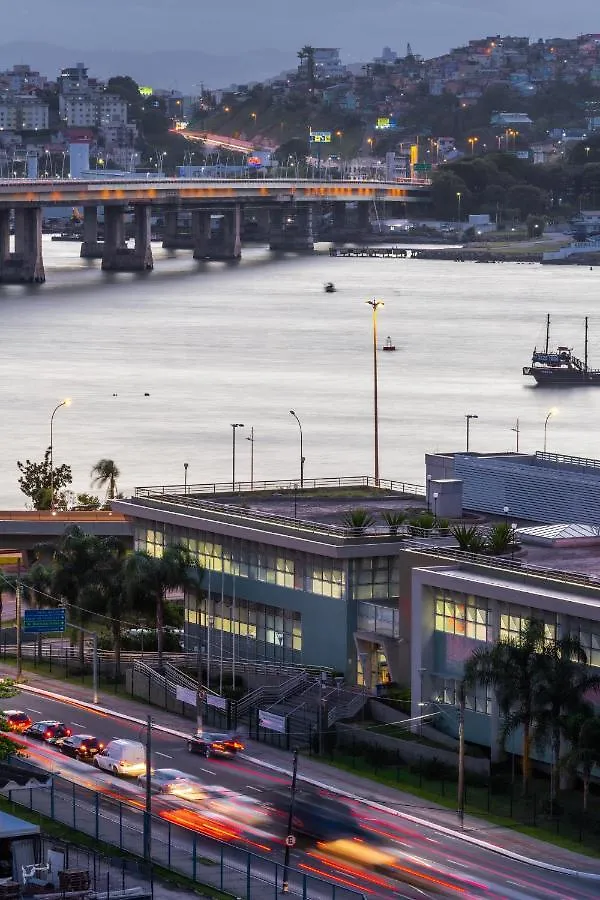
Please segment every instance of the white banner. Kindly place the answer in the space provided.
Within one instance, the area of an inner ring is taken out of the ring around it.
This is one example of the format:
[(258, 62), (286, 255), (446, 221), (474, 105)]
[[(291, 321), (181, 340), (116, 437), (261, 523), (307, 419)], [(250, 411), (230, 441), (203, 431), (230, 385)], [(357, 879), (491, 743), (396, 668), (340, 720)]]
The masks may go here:
[(190, 689), (180, 686), (176, 686), (176, 699), (179, 701), (195, 707), (197, 704), (197, 696), (196, 692)]
[(206, 699), (207, 706), (211, 706), (224, 711), (227, 709), (227, 699), (218, 695), (207, 694)]
[(275, 731), (284, 734), (286, 733), (286, 717), (273, 714), (260, 710), (258, 714), (259, 718), (259, 726), (265, 729)]

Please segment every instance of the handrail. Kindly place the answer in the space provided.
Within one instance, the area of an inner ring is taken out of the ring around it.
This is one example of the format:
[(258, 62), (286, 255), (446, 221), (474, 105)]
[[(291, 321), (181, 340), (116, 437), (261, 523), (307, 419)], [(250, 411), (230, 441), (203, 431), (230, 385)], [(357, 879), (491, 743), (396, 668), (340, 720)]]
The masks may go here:
[[(179, 494), (183, 496), (208, 493), (216, 494), (249, 493), (277, 490), (297, 491), (302, 496), (297, 479), (288, 480), (236, 481), (234, 491), (231, 482), (218, 482), (145, 486), (135, 487), (135, 497), (153, 496), (157, 494)], [(328, 477), (304, 479), (304, 493), (312, 489), (339, 487), (370, 487), (406, 493), (414, 492), (425, 496), (426, 490), (424, 486), (397, 479), (379, 479), (377, 483), (372, 475), (357, 476)]]

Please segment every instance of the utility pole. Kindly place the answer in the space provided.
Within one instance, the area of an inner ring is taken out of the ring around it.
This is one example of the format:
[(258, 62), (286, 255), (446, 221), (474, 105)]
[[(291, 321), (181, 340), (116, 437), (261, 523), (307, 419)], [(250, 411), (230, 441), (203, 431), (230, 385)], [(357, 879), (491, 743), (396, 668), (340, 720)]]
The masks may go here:
[(152, 719), (150, 715), (147, 716), (146, 743), (146, 780), (144, 821), (143, 842), (143, 857), (148, 863), (151, 859), (152, 837), (152, 816), (151, 799), (152, 795), (151, 784), (152, 767), (151, 762), (151, 737)]
[(17, 578), (15, 587), (16, 615), (16, 643), (17, 665), (17, 682), (22, 678), (22, 637), (21, 630), (22, 624), (21, 619), (22, 615), (21, 606), (21, 561), (19, 556), (17, 563)]
[(298, 750), (294, 748), (293, 755), (293, 763), (288, 822), (287, 833), (285, 843), (285, 849), (284, 864), (282, 882), (282, 893), (289, 893), (289, 869), (291, 848), (295, 845), (295, 837), (293, 834), (293, 819), (297, 777)]
[(465, 777), (465, 743), (464, 726), (465, 704), (465, 684), (461, 681), (459, 689), (459, 713), (458, 728), (459, 744), (458, 787), (457, 791), (458, 797), (458, 817), (461, 829), (464, 825), (464, 819), (465, 793), (464, 789)]

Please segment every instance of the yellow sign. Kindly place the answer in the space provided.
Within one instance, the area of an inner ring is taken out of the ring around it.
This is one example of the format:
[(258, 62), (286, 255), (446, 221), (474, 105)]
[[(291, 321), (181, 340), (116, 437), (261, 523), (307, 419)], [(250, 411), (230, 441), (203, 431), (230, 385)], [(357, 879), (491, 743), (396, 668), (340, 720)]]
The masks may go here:
[(310, 131), (310, 142), (315, 143), (331, 143), (331, 132), (327, 131)]
[(6, 552), (0, 551), (0, 566), (7, 565), (16, 565), (22, 561), (22, 554), (18, 552)]
[(376, 126), (377, 129), (388, 129), (391, 123), (389, 117), (381, 117), (377, 119)]
[(153, 89), (149, 86), (140, 86), (139, 88), (139, 92), (141, 96), (148, 97), (153, 95)]
[(417, 144), (413, 144), (415, 145), (411, 145), (410, 152), (410, 161), (411, 167), (418, 163), (419, 148)]

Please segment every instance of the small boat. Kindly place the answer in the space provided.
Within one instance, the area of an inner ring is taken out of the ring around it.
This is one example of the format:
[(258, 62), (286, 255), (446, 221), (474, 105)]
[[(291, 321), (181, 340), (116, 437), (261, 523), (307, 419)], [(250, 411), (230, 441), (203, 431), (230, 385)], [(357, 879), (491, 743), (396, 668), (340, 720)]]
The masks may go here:
[(392, 339), (389, 335), (386, 339), (385, 343), (382, 348), (383, 351), (389, 351), (387, 352), (396, 351), (396, 346), (392, 343)]
[(540, 351), (534, 348), (531, 366), (523, 367), (523, 375), (533, 377), (538, 385), (562, 386), (585, 385), (600, 385), (600, 370), (592, 369), (588, 366), (588, 318), (585, 319), (584, 356), (583, 361), (574, 355), (572, 349), (565, 346), (559, 346), (554, 349), (549, 347), (550, 331), (550, 317), (548, 314), (546, 324), (546, 337), (544, 349)]
[(324, 286), (324, 291), (327, 293), (331, 293), (336, 292), (336, 288), (333, 282), (326, 282)]

